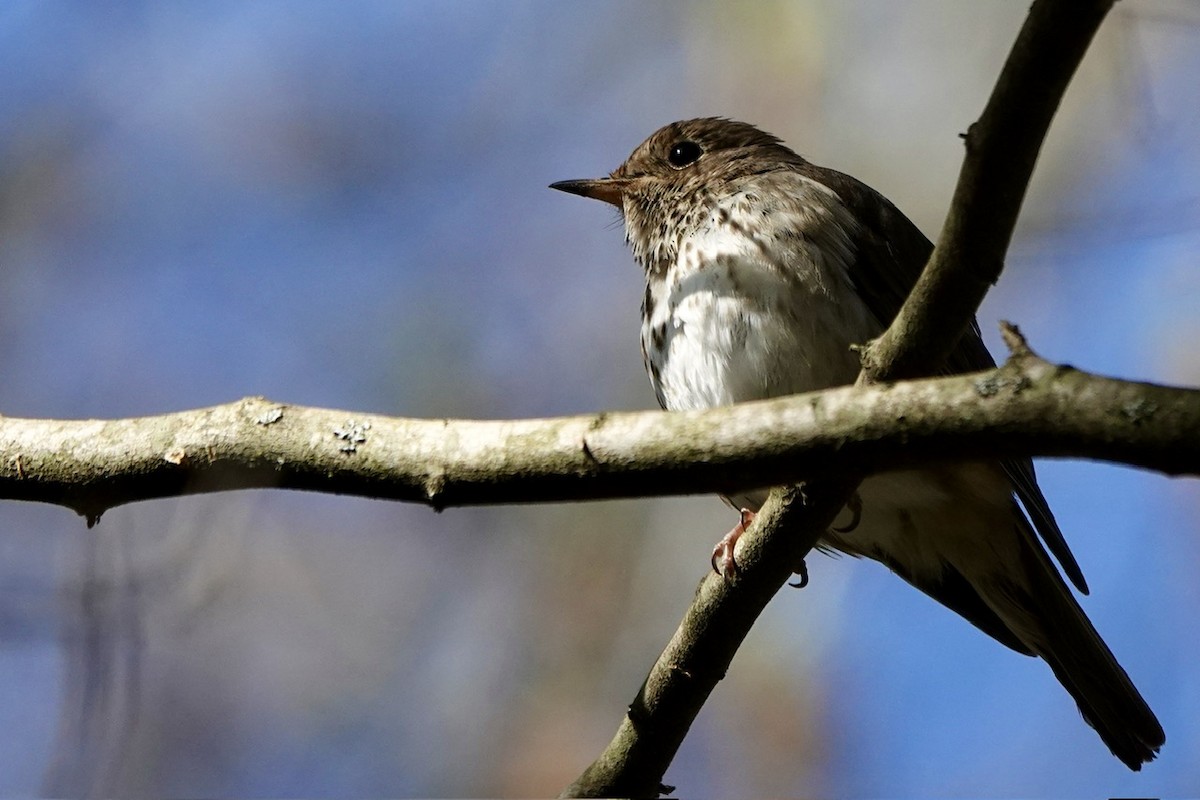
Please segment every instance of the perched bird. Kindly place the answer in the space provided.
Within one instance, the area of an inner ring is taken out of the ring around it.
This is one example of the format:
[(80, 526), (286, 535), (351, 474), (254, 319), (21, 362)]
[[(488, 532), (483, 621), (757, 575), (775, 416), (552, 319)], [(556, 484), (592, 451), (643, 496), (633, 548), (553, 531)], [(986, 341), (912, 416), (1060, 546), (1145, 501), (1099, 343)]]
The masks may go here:
[[(715, 117), (674, 122), (651, 135), (607, 178), (555, 182), (552, 188), (604, 201), (621, 211), (628, 243), (646, 275), (641, 334), (644, 361), (658, 401), (667, 410), (697, 409), (816, 390), (854, 382), (860, 362), (850, 347), (878, 336), (895, 316), (933, 249), (928, 239), (888, 200), (853, 177), (809, 163), (775, 137), (748, 124)], [(1000, 462), (980, 461), (878, 474), (863, 481), (849, 523), (832, 529), (821, 539), (821, 547), (875, 559), (1009, 648), (1043, 658), (1114, 755), (1134, 771), (1153, 759), (1166, 738), (1158, 721), (1083, 612), (1046, 552), (1047, 547), (1080, 593), (1087, 593), (1086, 583), (1037, 484), (1031, 461), (1023, 459)], [(973, 325), (943, 369), (958, 374), (995, 366)], [(745, 523), (767, 497), (764, 489), (730, 497)], [(714, 550), (714, 562), (733, 570), (733, 546), (742, 523)]]

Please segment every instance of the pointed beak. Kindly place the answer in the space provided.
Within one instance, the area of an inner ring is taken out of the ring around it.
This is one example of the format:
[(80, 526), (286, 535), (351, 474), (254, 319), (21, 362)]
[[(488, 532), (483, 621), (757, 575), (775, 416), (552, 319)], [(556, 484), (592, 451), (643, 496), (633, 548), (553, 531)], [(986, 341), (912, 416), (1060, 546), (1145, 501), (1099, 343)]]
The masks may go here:
[(619, 209), (623, 207), (623, 193), (629, 181), (613, 178), (600, 178), (562, 181), (551, 184), (549, 188), (598, 200), (611, 204)]

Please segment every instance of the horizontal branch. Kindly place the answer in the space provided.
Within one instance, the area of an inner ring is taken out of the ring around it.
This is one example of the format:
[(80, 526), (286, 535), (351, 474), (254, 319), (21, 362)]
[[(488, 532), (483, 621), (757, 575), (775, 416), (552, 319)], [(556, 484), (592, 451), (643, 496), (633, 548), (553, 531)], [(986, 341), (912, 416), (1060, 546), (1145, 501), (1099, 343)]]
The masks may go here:
[(1170, 474), (1200, 474), (1200, 391), (1116, 380), (1050, 364), (1027, 351), (1018, 351), (1003, 367), (983, 373), (870, 387), (852, 387), (696, 412), (609, 413), (538, 420), (491, 421), (404, 419), (294, 406), (253, 398), (205, 409), (137, 419), (72, 421), (0, 418), (0, 498), (60, 503), (94, 520), (104, 511), (119, 504), (160, 497), (248, 488), (300, 489), (424, 503), (435, 507), (705, 493), (794, 482), (849, 467), (867, 473), (946, 460), (1030, 455), (1083, 457), (1121, 462)]

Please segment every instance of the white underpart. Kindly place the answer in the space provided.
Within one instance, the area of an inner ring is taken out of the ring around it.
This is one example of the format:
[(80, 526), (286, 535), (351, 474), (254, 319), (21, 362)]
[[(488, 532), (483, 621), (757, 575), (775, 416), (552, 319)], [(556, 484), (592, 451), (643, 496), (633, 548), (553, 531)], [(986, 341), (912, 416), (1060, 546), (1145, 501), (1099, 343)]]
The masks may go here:
[[(658, 391), (669, 409), (701, 408), (800, 392), (851, 382), (858, 373), (858, 361), (849, 344), (864, 343), (879, 332), (878, 325), (853, 291), (849, 276), (850, 244), (857, 225), (840, 203), (829, 207), (841, 213), (818, 214), (799, 206), (773, 209), (766, 218), (741, 192), (720, 204), (694, 234), (681, 243), (675, 264), (668, 270), (665, 295), (656, 297), (652, 316), (643, 326), (643, 342), (659, 369)], [(804, 233), (802, 238), (782, 240), (747, 234), (770, 227)], [(666, 326), (666, 351), (655, 354), (650, 334), (656, 326)], [(829, 191), (805, 180), (798, 187), (810, 193)]]
[[(880, 333), (880, 327), (854, 289), (850, 276), (858, 224), (830, 189), (798, 176), (790, 176), (789, 204), (765, 209), (753, 184), (722, 202), (681, 246), (662, 291), (655, 293), (651, 316), (643, 322), (642, 335), (648, 358), (657, 370), (656, 392), (669, 409), (703, 408), (815, 390), (854, 382), (860, 361), (849, 345), (864, 343)], [(863, 510), (859, 526), (845, 535), (830, 534), (825, 543), (852, 554), (901, 559), (914, 576), (939, 574), (947, 560), (965, 574), (982, 577), (1017, 555), (1018, 545), (1010, 486), (997, 467), (989, 464), (963, 464), (943, 469), (896, 472), (867, 479), (860, 488)], [(765, 489), (730, 498), (736, 504), (756, 511), (766, 497)], [(767, 229), (793, 232), (791, 236), (763, 237)], [(661, 349), (654, 346), (656, 327), (663, 331)], [(850, 513), (845, 511), (838, 525), (849, 523)], [(781, 190), (777, 182), (767, 193)]]

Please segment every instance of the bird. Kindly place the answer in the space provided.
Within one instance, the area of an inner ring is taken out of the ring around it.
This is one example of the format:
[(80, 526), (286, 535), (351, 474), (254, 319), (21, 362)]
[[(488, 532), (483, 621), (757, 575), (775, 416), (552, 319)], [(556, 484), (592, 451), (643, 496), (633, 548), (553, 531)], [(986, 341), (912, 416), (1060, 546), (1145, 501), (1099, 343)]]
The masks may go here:
[[(853, 347), (879, 336), (896, 315), (934, 248), (923, 232), (883, 195), (849, 175), (808, 162), (776, 137), (752, 125), (720, 116), (677, 121), (654, 132), (608, 177), (555, 182), (551, 188), (612, 204), (620, 213), (628, 246), (646, 276), (640, 339), (644, 364), (659, 404), (666, 410), (702, 409), (853, 384), (861, 367)], [(1083, 611), (1050, 555), (1081, 594), (1089, 593), (1085, 579), (1038, 484), (1030, 459), (1010, 459), (895, 470), (866, 477), (838, 523), (821, 537), (819, 549), (874, 559), (1014, 652), (1042, 658), (1112, 753), (1133, 771), (1155, 758), (1166, 738), (1160, 723)], [(766, 488), (728, 494), (740, 522), (714, 549), (714, 568), (732, 574), (736, 539), (768, 495)], [(945, 374), (972, 372), (996, 366), (974, 320), (941, 370)]]

